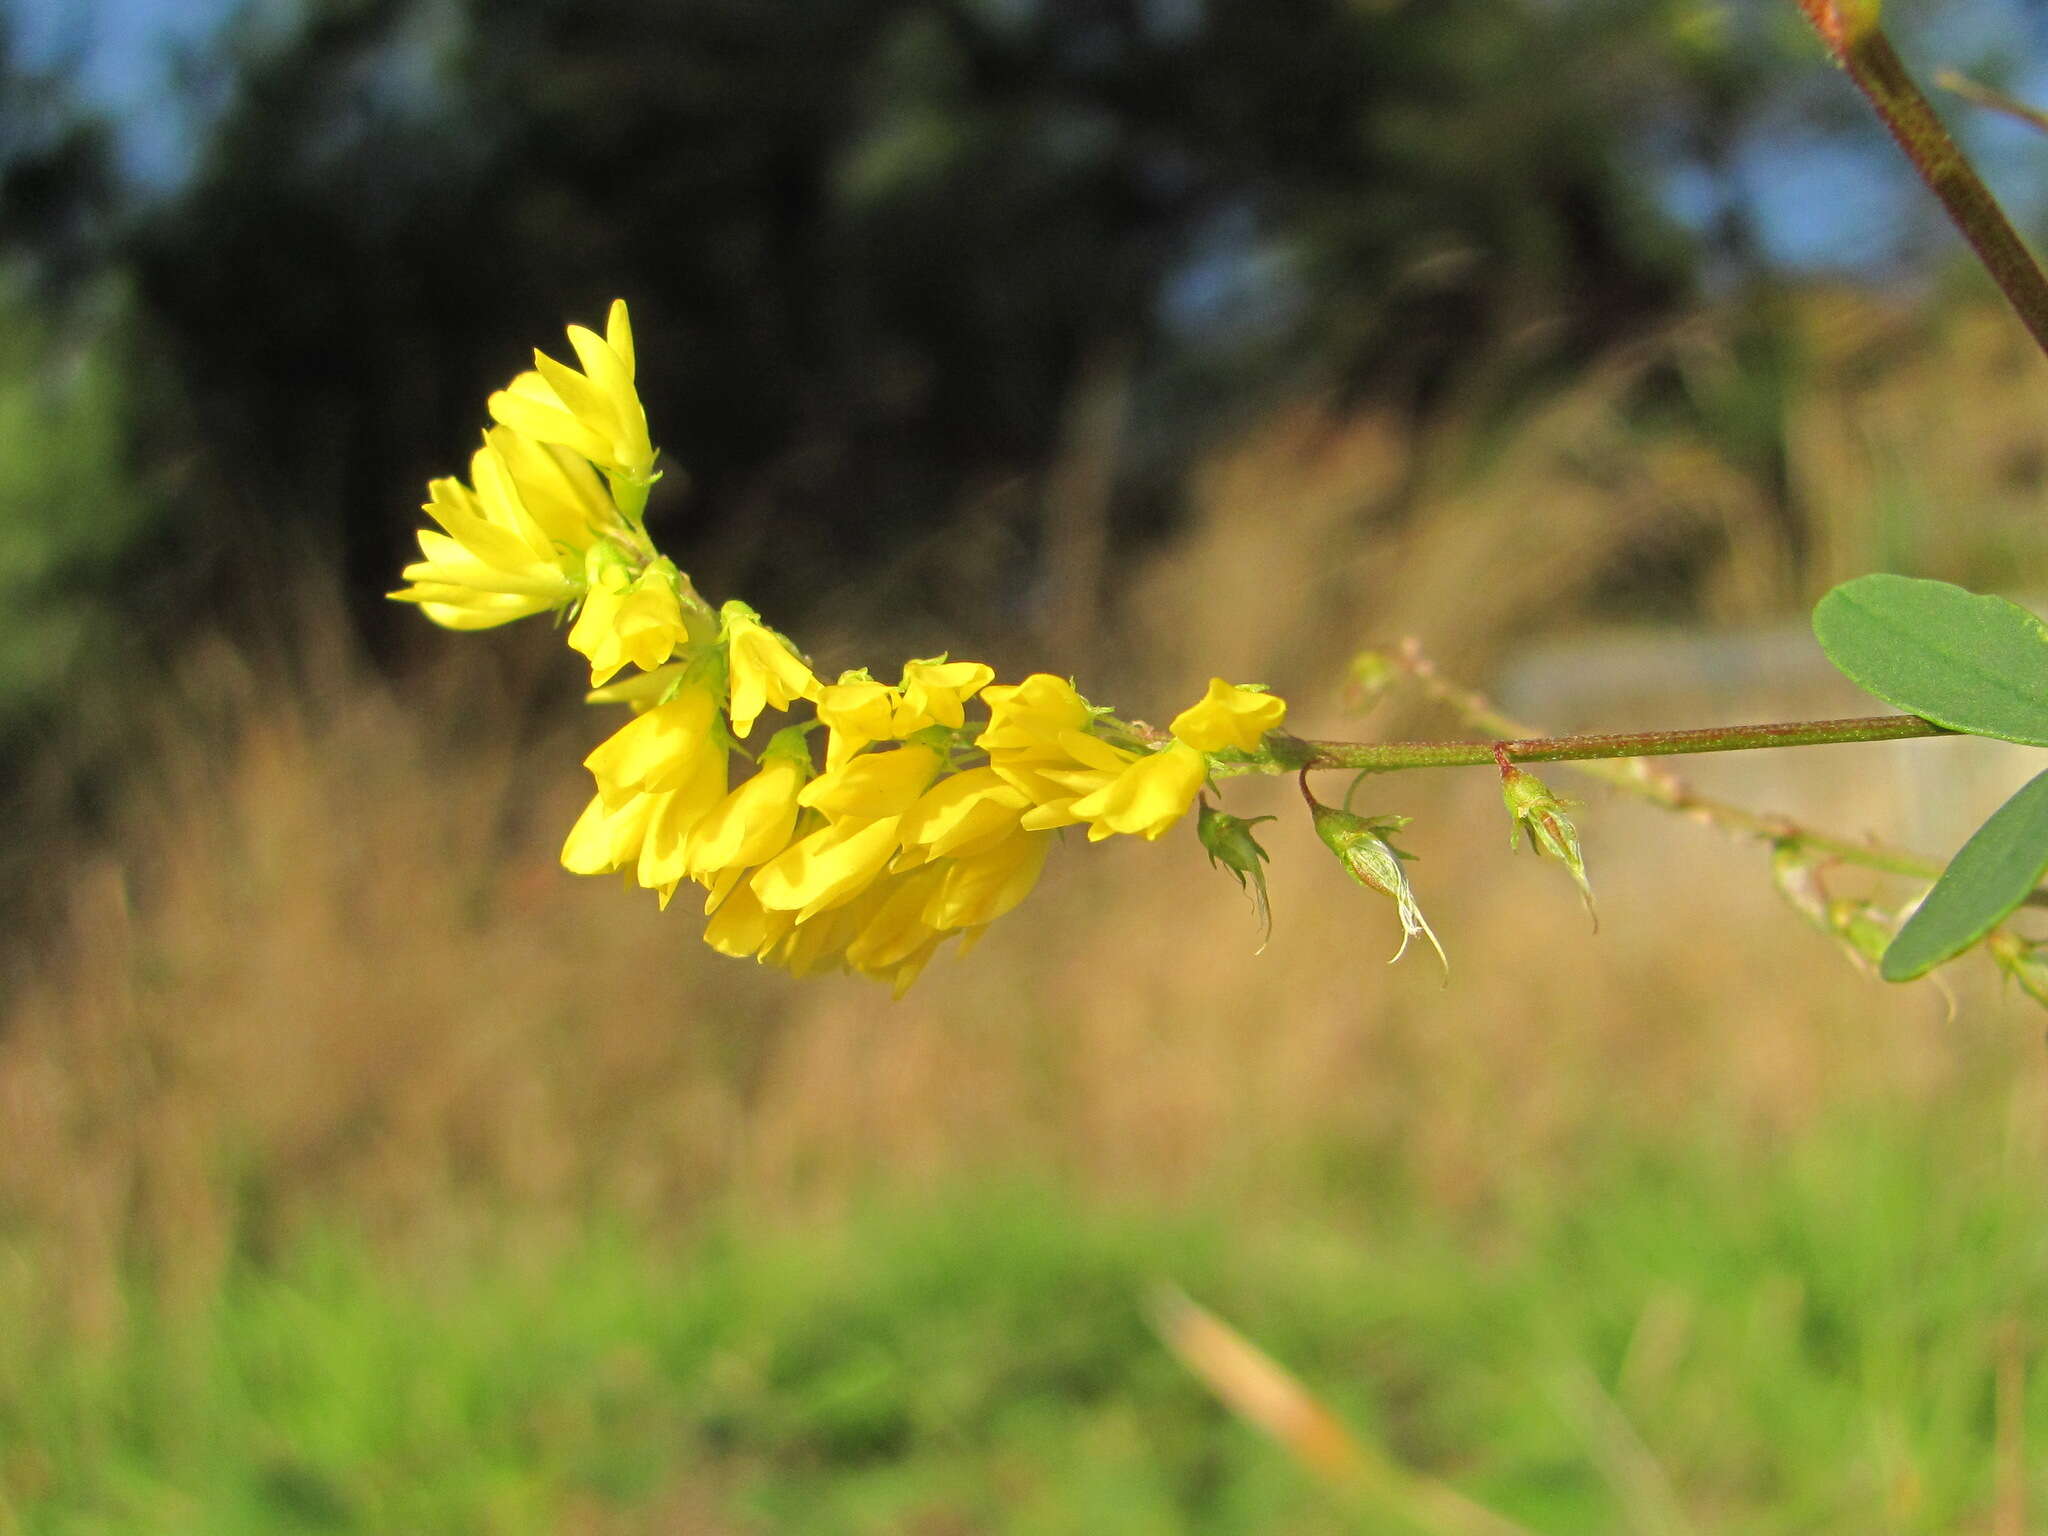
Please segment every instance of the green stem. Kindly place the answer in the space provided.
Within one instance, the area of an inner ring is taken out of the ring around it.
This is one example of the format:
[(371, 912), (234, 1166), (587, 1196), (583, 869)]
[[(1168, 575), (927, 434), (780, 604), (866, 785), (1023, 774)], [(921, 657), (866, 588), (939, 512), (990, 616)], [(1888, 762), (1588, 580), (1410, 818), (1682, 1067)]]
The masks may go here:
[[(1866, 839), (1847, 839), (1818, 832), (1782, 814), (1759, 813), (1701, 794), (1683, 780), (1642, 758), (1627, 761), (1590, 759), (1574, 762), (1574, 770), (1667, 810), (1700, 820), (1737, 836), (1752, 837), (1780, 846), (1788, 844), (1850, 864), (1884, 873), (1931, 882), (1944, 871), (1942, 861)], [(1433, 698), (1456, 712), (1469, 726), (1509, 739), (1533, 739), (1533, 728), (1502, 713), (1486, 697), (1443, 678), (1412, 641), (1392, 652), (1391, 661)], [(2031, 907), (2048, 907), (2048, 891), (2037, 891), (2027, 899)]]
[(1905, 739), (1957, 734), (1912, 714), (1869, 717), (1661, 731), (1534, 737), (1496, 742), (1468, 741), (1418, 741), (1370, 744), (1321, 741), (1305, 742), (1309, 755), (1303, 768), (1372, 772), (1497, 763), (1499, 753), (1511, 761), (1542, 762), (1626, 758)]
[(1811, 24), (1868, 100), (1969, 243), (2043, 351), (2048, 353), (2048, 276), (1945, 128), (1878, 24), (1875, 0), (1799, 0)]

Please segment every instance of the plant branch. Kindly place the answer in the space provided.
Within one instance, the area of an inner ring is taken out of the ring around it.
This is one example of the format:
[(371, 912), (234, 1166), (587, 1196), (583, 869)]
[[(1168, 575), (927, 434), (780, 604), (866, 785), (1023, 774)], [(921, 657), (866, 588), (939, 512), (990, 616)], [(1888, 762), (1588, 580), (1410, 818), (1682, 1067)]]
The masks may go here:
[(1798, 0), (1804, 12), (1826, 46), (1870, 102), (1931, 191), (1935, 194), (2044, 352), (2048, 352), (2048, 276), (2014, 228), (1998, 202), (1946, 130), (1878, 24), (1876, 0)]
[(2048, 114), (2005, 93), (1979, 83), (1952, 68), (1937, 71), (1935, 82), (1937, 86), (1977, 106), (2009, 116), (2039, 131), (2048, 132)]
[(1673, 730), (1555, 736), (1518, 736), (1495, 741), (1417, 741), (1382, 743), (1309, 741), (1306, 768), (1370, 772), (1497, 763), (1502, 755), (1513, 762), (1565, 762), (1893, 740), (1958, 734), (1915, 715), (1891, 715)]
[[(1568, 766), (1640, 799), (1716, 827), (1735, 836), (1753, 838), (1777, 845), (1792, 844), (1809, 852), (1882, 873), (1931, 882), (1940, 876), (1945, 865), (1939, 860), (1872, 841), (1848, 839), (1812, 830), (1785, 816), (1761, 814), (1699, 793), (1680, 778), (1646, 761), (1592, 760), (1569, 761)], [(1411, 639), (1386, 655), (1388, 660), (1416, 682), (1430, 697), (1447, 706), (1473, 727), (1527, 740), (1533, 733), (1531, 727), (1502, 713), (1480, 693), (1444, 679)], [(2048, 905), (2048, 892), (2037, 892), (2027, 900), (2030, 906)]]

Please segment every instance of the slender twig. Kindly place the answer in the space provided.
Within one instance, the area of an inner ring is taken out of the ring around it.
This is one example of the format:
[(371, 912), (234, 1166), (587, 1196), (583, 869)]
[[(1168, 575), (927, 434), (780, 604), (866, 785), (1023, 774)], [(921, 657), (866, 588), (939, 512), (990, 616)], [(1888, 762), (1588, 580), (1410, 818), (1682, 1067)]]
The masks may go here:
[(1891, 715), (1673, 730), (1551, 736), (1523, 736), (1497, 741), (1415, 741), (1386, 743), (1304, 742), (1311, 754), (1305, 767), (1369, 772), (1495, 763), (1503, 753), (1512, 762), (1560, 762), (1691, 754), (1769, 748), (1882, 741), (1958, 734), (1915, 715)]
[[(1944, 867), (1939, 860), (1874, 842), (1853, 840), (1817, 832), (1783, 816), (1761, 814), (1700, 794), (1677, 777), (1642, 760), (1627, 762), (1594, 759), (1570, 761), (1570, 767), (1663, 808), (1688, 815), (1736, 835), (1782, 844), (1791, 843), (1811, 852), (1884, 873), (1930, 881), (1939, 877)], [(1446, 705), (1474, 728), (1497, 732), (1504, 738), (1528, 738), (1534, 734), (1530, 727), (1503, 714), (1485, 696), (1443, 678), (1411, 639), (1387, 656), (1436, 700)]]
[(2048, 132), (2048, 114), (2007, 94), (1973, 80), (1951, 67), (1936, 72), (1935, 81), (1937, 86), (1977, 106), (2009, 116), (2039, 131)]
[(1878, 24), (1877, 0), (1799, 0), (1800, 6), (1826, 46), (1870, 102), (1899, 145), (1965, 237), (2043, 351), (2048, 353), (2048, 278), (1992, 194), (1945, 129)]

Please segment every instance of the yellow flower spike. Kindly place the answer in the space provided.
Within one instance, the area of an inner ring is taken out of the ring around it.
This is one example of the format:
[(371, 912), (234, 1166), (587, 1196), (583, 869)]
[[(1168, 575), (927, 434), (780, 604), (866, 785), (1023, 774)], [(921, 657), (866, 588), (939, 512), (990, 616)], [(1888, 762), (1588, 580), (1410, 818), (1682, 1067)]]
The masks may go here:
[[(789, 845), (799, 813), (798, 797), (812, 770), (801, 727), (792, 727), (776, 734), (763, 754), (758, 771), (730, 793), (698, 823), (690, 839), (687, 870), (691, 879), (708, 884), (724, 874), (733, 876), (722, 883), (728, 892), (739, 871), (765, 862)], [(713, 885), (714, 902), (724, 893)]]
[(939, 753), (920, 744), (911, 744), (888, 751), (865, 754), (819, 776), (804, 787), (798, 797), (799, 804), (822, 812), (830, 820), (900, 818), (916, 804), (943, 765)]
[(979, 852), (950, 862), (944, 867), (944, 879), (922, 913), (925, 922), (940, 929), (979, 929), (1013, 909), (1031, 892), (1041, 874), (1054, 836), (1049, 832), (1018, 831)]
[(901, 700), (897, 690), (872, 679), (864, 669), (843, 672), (836, 683), (822, 687), (816, 699), (816, 717), (829, 729), (826, 762), (827, 770), (839, 768), (873, 742), (895, 738), (895, 718)]
[(796, 910), (800, 926), (820, 913), (848, 902), (866, 890), (885, 870), (898, 845), (899, 815), (871, 819), (852, 817), (833, 823), (802, 838), (757, 871), (750, 884), (763, 906), (772, 910)]
[(568, 636), (568, 644), (590, 660), (593, 687), (601, 686), (630, 664), (648, 673), (664, 665), (675, 652), (688, 644), (689, 635), (679, 596), (676, 569), (667, 559), (656, 560), (636, 577), (613, 555), (601, 547), (592, 550), (589, 559), (589, 585), (584, 604)]
[(1207, 761), (1201, 752), (1177, 740), (1164, 749), (1135, 759), (1110, 783), (1071, 804), (1070, 812), (1077, 820), (1089, 822), (1091, 842), (1119, 833), (1139, 835), (1155, 840), (1188, 812), (1207, 777)]
[(726, 750), (721, 730), (717, 697), (699, 680), (685, 683), (673, 700), (646, 710), (598, 746), (583, 760), (608, 802), (615, 804), (634, 793), (652, 793), (678, 789), (713, 770), (723, 772)]
[(815, 700), (821, 695), (820, 683), (784, 637), (759, 622), (758, 615), (745, 604), (736, 600), (725, 603), (720, 611), (721, 637), (726, 646), (732, 728), (739, 737), (747, 737), (764, 706), (786, 711), (797, 699)]
[(605, 338), (580, 326), (569, 326), (567, 335), (583, 369), (580, 373), (536, 350), (534, 372), (523, 373), (489, 398), (488, 408), (494, 419), (543, 443), (556, 445), (589, 459), (608, 479), (621, 514), (637, 527), (653, 480), (656, 455), (635, 384), (635, 355), (625, 302), (615, 299), (609, 313)]
[(948, 775), (929, 788), (905, 815), (901, 831), (905, 850), (898, 867), (940, 857), (962, 857), (983, 851), (1014, 832), (1021, 814), (1033, 804), (1025, 793), (1004, 780), (992, 767), (982, 767)]
[(1211, 679), (1204, 699), (1174, 717), (1169, 728), (1174, 737), (1202, 753), (1235, 750), (1246, 753), (1257, 752), (1265, 733), (1280, 727), (1288, 711), (1285, 701), (1267, 692), (1230, 684), (1219, 677)]
[(944, 657), (906, 661), (900, 683), (900, 699), (893, 722), (894, 734), (900, 738), (934, 724), (958, 730), (965, 724), (964, 703), (994, 680), (994, 669), (978, 662), (949, 662)]

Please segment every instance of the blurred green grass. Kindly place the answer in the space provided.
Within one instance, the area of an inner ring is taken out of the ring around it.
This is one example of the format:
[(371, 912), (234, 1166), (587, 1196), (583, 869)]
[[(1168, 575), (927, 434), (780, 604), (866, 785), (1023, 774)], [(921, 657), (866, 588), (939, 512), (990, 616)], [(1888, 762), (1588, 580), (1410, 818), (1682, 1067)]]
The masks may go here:
[[(1701, 1140), (1613, 1146), (1565, 1197), (1533, 1187), (1482, 1219), (1446, 1225), (1421, 1204), (1338, 1190), (1314, 1211), (1124, 1208), (1018, 1183), (867, 1202), (827, 1224), (771, 1230), (733, 1219), (677, 1244), (599, 1218), (540, 1247), (506, 1229), (422, 1268), (377, 1262), (361, 1237), (315, 1229), (270, 1261), (240, 1257), (196, 1313), (141, 1306), (118, 1346), (81, 1357), (59, 1336), (10, 1331), (0, 1354), (7, 1529), (55, 1532), (722, 1530), (1253, 1531), (1358, 1529), (1280, 1454), (1211, 1405), (1144, 1328), (1139, 1297), (1170, 1275), (1287, 1360), (1370, 1441), (1534, 1530), (1943, 1531), (1988, 1528), (2000, 1360), (2035, 1349), (2048, 1291), (2048, 1193), (2028, 1152), (2001, 1143), (1996, 1091), (1921, 1112), (1837, 1120), (1771, 1149)], [(2048, 1382), (2026, 1384), (2028, 1417), (2048, 1412)]]

